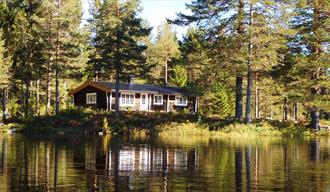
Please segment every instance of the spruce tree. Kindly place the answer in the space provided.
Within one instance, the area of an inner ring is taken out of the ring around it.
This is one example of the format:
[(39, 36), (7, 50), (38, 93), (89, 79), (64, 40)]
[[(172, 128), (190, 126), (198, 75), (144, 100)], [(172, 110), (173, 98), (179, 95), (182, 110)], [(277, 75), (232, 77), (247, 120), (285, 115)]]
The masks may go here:
[(175, 66), (174, 66), (172, 71), (172, 75), (170, 75), (169, 80), (169, 85), (179, 87), (186, 87), (188, 80), (188, 75), (187, 71), (183, 66), (177, 65)]
[(179, 43), (180, 56), (177, 62), (178, 63), (186, 68), (188, 72), (188, 85), (192, 92), (202, 92), (205, 88), (209, 86), (209, 82), (205, 81), (205, 77), (204, 75), (208, 73), (208, 66), (210, 66), (208, 54), (208, 47), (207, 43), (204, 39), (204, 32), (201, 30), (190, 28), (186, 34), (183, 38)]
[(150, 34), (151, 29), (147, 28), (142, 25), (142, 20), (139, 16), (139, 2), (135, 0), (129, 0), (122, 2), (115, 0), (104, 0), (94, 17), (92, 24), (95, 30), (95, 36), (92, 41), (94, 46), (93, 55), (91, 55), (91, 63), (97, 66), (102, 72), (109, 73), (115, 71), (116, 87), (115, 109), (117, 117), (119, 114), (119, 83), (121, 79), (125, 79), (130, 75), (142, 75), (144, 72), (145, 57), (143, 53), (147, 48), (145, 45), (138, 41), (139, 38), (147, 36)]

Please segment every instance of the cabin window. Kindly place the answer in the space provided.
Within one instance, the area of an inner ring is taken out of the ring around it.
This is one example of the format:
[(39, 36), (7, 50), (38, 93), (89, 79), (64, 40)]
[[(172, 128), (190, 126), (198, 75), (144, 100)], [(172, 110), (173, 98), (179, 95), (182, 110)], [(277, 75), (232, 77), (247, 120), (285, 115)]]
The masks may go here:
[(123, 93), (121, 95), (121, 105), (124, 106), (133, 106), (135, 102), (134, 99), (135, 101), (135, 94)]
[(163, 95), (154, 95), (154, 105), (163, 105)]
[(176, 96), (175, 99), (175, 105), (178, 106), (187, 106), (188, 102), (186, 97), (182, 96)]
[(97, 102), (97, 94), (95, 93), (87, 93), (86, 96), (86, 104), (96, 104)]

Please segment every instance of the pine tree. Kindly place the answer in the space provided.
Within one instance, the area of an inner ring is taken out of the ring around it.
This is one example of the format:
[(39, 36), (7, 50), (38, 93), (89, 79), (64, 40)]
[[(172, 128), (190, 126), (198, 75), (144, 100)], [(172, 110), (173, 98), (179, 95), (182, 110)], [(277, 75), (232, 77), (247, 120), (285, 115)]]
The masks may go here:
[(319, 129), (320, 125), (320, 109), (327, 111), (330, 109), (330, 96), (329, 92), (330, 88), (329, 81), (329, 76), (326, 75), (326, 70), (329, 66), (330, 58), (329, 52), (330, 34), (328, 30), (330, 21), (330, 2), (327, 0), (308, 0), (304, 1), (300, 1), (296, 9), (297, 15), (293, 21), (293, 25), (298, 32), (295, 40), (293, 44), (294, 53), (298, 54), (297, 57), (297, 65), (295, 69), (295, 74), (298, 79), (297, 84), (297, 89), (303, 96), (303, 103), (310, 113), (311, 121), (310, 127), (314, 129)]
[(28, 117), (30, 115), (31, 105), (30, 106), (31, 98), (31, 84), (34, 79), (38, 76), (41, 69), (44, 58), (42, 52), (44, 45), (40, 36), (40, 27), (41, 9), (40, 9), (42, 2), (34, 0), (28, 0), (24, 1), (18, 1), (12, 2), (8, 5), (9, 11), (13, 13), (13, 20), (7, 24), (5, 29), (6, 33), (6, 43), (9, 53), (12, 57), (13, 64), (12, 66), (14, 78), (20, 80), (22, 85), (25, 84), (25, 90), (24, 97), (20, 100), (23, 102), (24, 100), (24, 107), (25, 117)]
[[(237, 120), (241, 120), (243, 113), (242, 98), (243, 100), (243, 80), (242, 75), (243, 67), (246, 62), (246, 47), (244, 46), (247, 34), (245, 28), (246, 19), (245, 6), (245, 2), (242, 0), (236, 1), (217, 0), (213, 1), (194, 1), (186, 7), (191, 10), (192, 14), (187, 15), (179, 13), (178, 18), (172, 22), (179, 25), (188, 25), (195, 23), (200, 29), (208, 31), (205, 38), (208, 39), (210, 45), (209, 49), (214, 60), (212, 69), (215, 70), (220, 67), (231, 65), (231, 70), (235, 73), (236, 79), (236, 96), (235, 109), (236, 113), (235, 115)], [(223, 39), (227, 39), (228, 35), (232, 38), (224, 44)]]
[(82, 48), (80, 44), (83, 43), (83, 39), (81, 37), (80, 24), (82, 17), (82, 9), (80, 0), (68, 0), (64, 1), (60, 0), (56, 0), (54, 3), (56, 8), (53, 14), (53, 23), (54, 35), (53, 40), (54, 44), (52, 58), (53, 68), (55, 72), (55, 110), (57, 114), (60, 110), (60, 78), (64, 78), (68, 76), (71, 71), (76, 70), (81, 67), (78, 58), (82, 53)]
[[(246, 117), (245, 119), (246, 123), (251, 123), (251, 111), (253, 78), (256, 83), (256, 95), (255, 99), (257, 99), (258, 91), (258, 81), (265, 73), (267, 77), (273, 66), (277, 65), (279, 56), (279, 50), (280, 50), (286, 47), (287, 40), (286, 35), (292, 34), (291, 30), (287, 29), (287, 25), (280, 20), (287, 16), (284, 14), (289, 8), (280, 2), (272, 1), (250, 1), (249, 5), (248, 40), (248, 75), (246, 106)], [(258, 101), (254, 103), (258, 105)]]
[(129, 0), (122, 2), (115, 0), (105, 0), (100, 6), (100, 10), (95, 14), (93, 23), (96, 33), (93, 41), (94, 49), (94, 53), (91, 57), (92, 64), (96, 65), (103, 72), (107, 73), (115, 71), (116, 87), (115, 109), (117, 117), (119, 114), (119, 81), (130, 75), (142, 75), (144, 72), (145, 56), (143, 54), (147, 47), (138, 41), (139, 38), (150, 34), (151, 29), (143, 27), (142, 23), (142, 19), (138, 17), (139, 11), (139, 2), (135, 0)]
[[(175, 33), (174, 33), (172, 28), (170, 24), (166, 23), (165, 23), (158, 27), (158, 32), (155, 43), (155, 49), (154, 51), (155, 55), (153, 55), (157, 58), (157, 62), (155, 68), (150, 71), (157, 72), (161, 72), (161, 74), (158, 78), (164, 77), (164, 83), (162, 83), (166, 85), (168, 84), (168, 80), (169, 62), (170, 62), (172, 58), (174, 58), (178, 57), (180, 52), (179, 51)], [(152, 75), (157, 77), (158, 75), (154, 74), (156, 75)]]

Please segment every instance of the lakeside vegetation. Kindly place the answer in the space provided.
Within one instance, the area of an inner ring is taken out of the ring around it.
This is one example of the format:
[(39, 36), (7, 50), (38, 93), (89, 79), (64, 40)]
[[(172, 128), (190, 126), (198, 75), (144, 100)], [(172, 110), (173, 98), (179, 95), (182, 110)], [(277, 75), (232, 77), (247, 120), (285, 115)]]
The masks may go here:
[[(57, 115), (49, 116), (43, 116), (23, 121), (19, 123), (10, 123), (6, 126), (2, 126), (3, 131), (11, 129), (28, 134), (97, 134), (101, 133), (117, 135), (144, 136), (154, 135), (165, 136), (177, 135), (188, 136), (232, 137), (275, 136), (273, 137), (284, 136), (300, 136), (323, 135), (330, 135), (329, 130), (316, 131), (308, 128), (307, 122), (295, 122), (291, 121), (283, 122), (272, 120), (259, 120), (247, 125), (241, 122), (234, 121), (233, 119), (224, 119), (213, 117), (207, 117), (199, 114), (193, 115), (186, 113), (160, 113), (122, 112), (119, 117), (116, 117), (114, 112), (92, 110), (92, 109), (75, 108), (63, 111)], [(330, 122), (326, 122), (330, 128)]]

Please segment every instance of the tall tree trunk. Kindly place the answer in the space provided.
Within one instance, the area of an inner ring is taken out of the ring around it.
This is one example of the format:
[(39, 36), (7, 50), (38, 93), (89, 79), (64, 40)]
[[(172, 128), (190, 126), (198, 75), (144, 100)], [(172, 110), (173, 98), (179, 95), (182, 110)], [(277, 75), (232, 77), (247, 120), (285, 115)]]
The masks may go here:
[(261, 92), (259, 88), (257, 90), (257, 95), (258, 103), (257, 101), (258, 106), (257, 110), (258, 108), (258, 114), (257, 112), (258, 118), (259, 120), (261, 118), (260, 113), (260, 94)]
[[(235, 119), (239, 121), (242, 120), (243, 116), (243, 78), (239, 72), (239, 70), (236, 70), (236, 91), (235, 110)], [(244, 45), (243, 38), (245, 32), (244, 31), (244, 2), (243, 0), (239, 0), (238, 9), (238, 13), (237, 24), (238, 22), (237, 28), (237, 32), (240, 36), (240, 44), (239, 51), (240, 53)]]
[(51, 75), (50, 68), (47, 75), (46, 90), (46, 113), (47, 115), (50, 114), (51, 100)]
[[(248, 54), (248, 67), (247, 84), (247, 88), (246, 107), (246, 119), (245, 117), (246, 124), (250, 124), (252, 120), (251, 119), (251, 104), (252, 86), (252, 80), (253, 76), (252, 67), (252, 35), (250, 31), (249, 33), (249, 37)], [(250, 4), (249, 17), (249, 25), (251, 28), (252, 24), (252, 10), (253, 6), (251, 2)]]
[(49, 20), (48, 25), (49, 29), (48, 40), (49, 45), (48, 52), (48, 59), (47, 74), (46, 91), (46, 114), (50, 114), (51, 100), (51, 79), (52, 63), (51, 59), (52, 55), (52, 43), (51, 45), (52, 39), (52, 14), (53, 14), (51, 10), (49, 12)]
[(25, 109), (25, 95), (24, 86), (24, 82), (22, 79), (20, 83), (21, 83), (20, 87), (21, 87), (20, 93), (21, 92), (20, 103), (21, 109), (20, 107), (20, 112), (24, 113)]
[(284, 98), (283, 111), (283, 121), (288, 121), (288, 98), (286, 97)]
[(60, 110), (59, 95), (60, 95), (59, 90), (59, 73), (58, 69), (56, 69), (55, 74), (55, 110), (56, 114), (58, 114)]
[(255, 92), (254, 103), (255, 107), (254, 105), (255, 109), (255, 119), (259, 119), (260, 118), (259, 105), (259, 90), (257, 81), (256, 79), (255, 86)]
[(314, 107), (310, 109), (310, 113), (311, 121), (310, 127), (313, 129), (319, 130), (320, 128), (320, 116), (319, 109), (318, 109)]
[(119, 96), (120, 98), (119, 87), (120, 82), (119, 79), (119, 75), (120, 77), (119, 71), (120, 69), (119, 64), (116, 64), (116, 76), (115, 91), (115, 113), (116, 117), (119, 117), (119, 98), (120, 100)]
[(165, 85), (168, 85), (168, 58), (166, 55), (165, 62)]
[(64, 106), (66, 110), (68, 106), (67, 103), (67, 92), (66, 94), (67, 90), (67, 82), (65, 79), (63, 84), (65, 85), (63, 85), (65, 94), (63, 94), (63, 99), (65, 106)]
[(238, 121), (242, 120), (243, 112), (243, 77), (241, 76), (236, 76), (236, 92), (235, 109), (235, 119)]
[(298, 119), (298, 102), (299, 101), (295, 100), (294, 105), (294, 111), (293, 109), (294, 113), (294, 120), (297, 121)]
[[(120, 71), (121, 65), (120, 67), (119, 48), (119, 43), (120, 43), (117, 39), (116, 43), (116, 47), (115, 64), (116, 67), (115, 72), (116, 79), (115, 86), (115, 116), (118, 117), (119, 117), (119, 98), (120, 97), (119, 92), (119, 88), (120, 78), (119, 80), (120, 75)], [(116, 9), (117, 13), (117, 14), (118, 19), (120, 15), (119, 8), (119, 4), (117, 3)], [(119, 35), (119, 31), (117, 30), (116, 35), (118, 40)]]
[(5, 121), (6, 119), (7, 103), (7, 88), (5, 87), (2, 91), (2, 120)]
[(249, 64), (248, 69), (248, 76), (247, 89), (246, 106), (246, 119), (245, 117), (246, 124), (250, 124), (252, 122), (251, 115), (251, 103), (252, 87), (252, 70), (250, 65), (252, 64)]
[(57, 16), (58, 18), (57, 24), (56, 41), (56, 54), (55, 71), (55, 110), (56, 114), (58, 114), (60, 110), (59, 91), (59, 75), (60, 69), (59, 64), (60, 46), (60, 24), (59, 20), (60, 14), (61, 0), (58, 0), (57, 5), (57, 11), (59, 12)]
[(25, 114), (25, 118), (28, 118), (29, 114), (30, 110), (29, 112), (30, 108), (29, 104), (30, 98), (30, 81), (28, 80), (26, 81), (26, 85), (25, 100), (25, 112), (24, 110)]
[(36, 112), (37, 116), (40, 116), (40, 89), (39, 91), (40, 87), (40, 81), (39, 78), (36, 82)]

